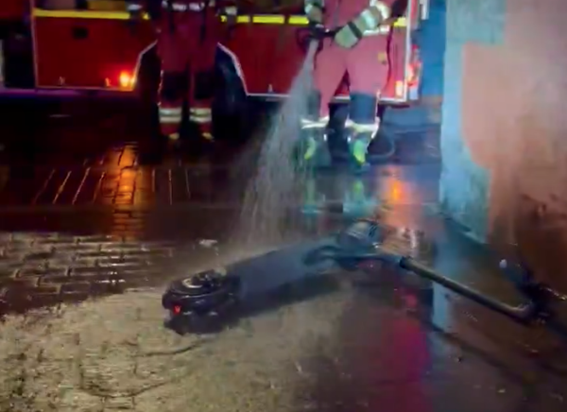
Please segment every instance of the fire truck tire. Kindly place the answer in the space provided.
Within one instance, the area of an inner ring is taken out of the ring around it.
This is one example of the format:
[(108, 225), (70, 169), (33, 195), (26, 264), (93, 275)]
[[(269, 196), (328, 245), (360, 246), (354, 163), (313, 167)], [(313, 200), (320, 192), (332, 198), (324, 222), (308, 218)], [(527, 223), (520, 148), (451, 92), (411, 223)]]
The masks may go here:
[(8, 25), (1, 28), (2, 32), (0, 34), (2, 40), (0, 45), (1, 49), (0, 64), (2, 64), (2, 68), (0, 68), (0, 75), (4, 87), (20, 88), (23, 89), (35, 87), (35, 83), (32, 39), (28, 29), (24, 26), (18, 25)]
[(160, 79), (160, 63), (155, 46), (143, 53), (141, 59), (139, 72), (137, 74), (137, 92), (144, 117), (140, 117), (151, 122), (152, 137), (157, 136), (159, 129), (159, 124), (157, 106), (157, 98)]
[(215, 137), (233, 141), (245, 138), (247, 133), (244, 126), (248, 123), (246, 120), (249, 113), (248, 111), (247, 96), (244, 81), (237, 68), (238, 63), (228, 50), (221, 46), (217, 48), (216, 65), (216, 72), (217, 84), (213, 108), (214, 133)]

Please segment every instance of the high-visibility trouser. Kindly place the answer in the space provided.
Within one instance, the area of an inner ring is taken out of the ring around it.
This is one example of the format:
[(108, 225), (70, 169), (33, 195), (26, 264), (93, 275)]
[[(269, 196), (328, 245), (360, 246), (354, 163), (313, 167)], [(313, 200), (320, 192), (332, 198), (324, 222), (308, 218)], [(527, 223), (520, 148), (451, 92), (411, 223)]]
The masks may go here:
[[(202, 12), (198, 13), (191, 11), (181, 11), (163, 15), (159, 23), (158, 50), (162, 69), (159, 96), (159, 115), (162, 134), (169, 136), (178, 134), (180, 125), (183, 119), (183, 104), (188, 102), (189, 110), (189, 120), (198, 124), (202, 132), (207, 134), (210, 130), (211, 118), (211, 107), (215, 89), (215, 77), (214, 72), (216, 48), (222, 27), (220, 20), (211, 12), (204, 18)], [(206, 27), (205, 36), (200, 35), (204, 23)]]
[(324, 39), (322, 50), (315, 56), (314, 81), (315, 88), (320, 94), (319, 117), (323, 118), (329, 115), (329, 105), (346, 76), (351, 95), (362, 95), (379, 96), (387, 81), (389, 69), (388, 62), (383, 57), (387, 50), (387, 36), (377, 35), (362, 38), (356, 46), (351, 49), (342, 48), (329, 39)]

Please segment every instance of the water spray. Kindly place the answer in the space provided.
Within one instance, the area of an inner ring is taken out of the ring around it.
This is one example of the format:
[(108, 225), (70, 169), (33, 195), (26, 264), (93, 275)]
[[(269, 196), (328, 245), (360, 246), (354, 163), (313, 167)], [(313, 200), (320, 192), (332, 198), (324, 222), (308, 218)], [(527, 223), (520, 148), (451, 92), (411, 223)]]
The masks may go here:
[(320, 26), (314, 26), (296, 31), (298, 44), (306, 50), (305, 58), (291, 86), (288, 97), (283, 103), (273, 118), (260, 151), (257, 172), (248, 185), (245, 196), (240, 222), (236, 235), (241, 243), (261, 242), (278, 243), (292, 235), (296, 226), (290, 212), (303, 197), (302, 191), (308, 168), (293, 159), (301, 133), (300, 126), (301, 120), (308, 112), (308, 100), (313, 87), (313, 69), (315, 57), (323, 39), (334, 34)]

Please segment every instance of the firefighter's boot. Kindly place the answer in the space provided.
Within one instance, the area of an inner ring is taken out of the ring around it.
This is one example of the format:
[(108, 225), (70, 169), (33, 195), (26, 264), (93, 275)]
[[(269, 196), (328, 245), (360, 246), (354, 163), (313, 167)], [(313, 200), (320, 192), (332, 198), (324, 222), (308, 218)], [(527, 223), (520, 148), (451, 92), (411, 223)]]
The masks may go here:
[(212, 110), (208, 107), (196, 107), (189, 109), (189, 121), (195, 123), (198, 128), (200, 137), (206, 142), (213, 142), (214, 138), (212, 132)]
[(312, 92), (308, 101), (308, 114), (301, 119), (301, 131), (298, 150), (297, 159), (298, 166), (317, 167), (324, 167), (330, 165), (330, 155), (327, 143), (327, 128), (329, 121), (329, 116), (319, 116), (320, 94), (316, 92)]
[(177, 133), (172, 133), (167, 135), (166, 138), (167, 139), (166, 144), (168, 150), (175, 150), (179, 149), (181, 145), (180, 134), (181, 133), (175, 132)]
[(379, 128), (379, 118), (376, 117), (377, 103), (377, 98), (373, 96), (362, 94), (352, 94), (351, 99), (350, 114), (345, 125), (348, 135), (348, 143), (350, 155), (354, 165), (359, 170), (368, 166), (368, 149)]
[(363, 169), (369, 166), (369, 147), (375, 138), (379, 127), (379, 119), (376, 119), (374, 123), (369, 123), (365, 124), (355, 123), (349, 119), (346, 123), (346, 128), (348, 137), (347, 139), (351, 160), (356, 169), (359, 170)]
[(211, 128), (207, 126), (208, 127), (200, 127), (200, 136), (202, 140), (206, 143), (214, 143), (215, 141)]

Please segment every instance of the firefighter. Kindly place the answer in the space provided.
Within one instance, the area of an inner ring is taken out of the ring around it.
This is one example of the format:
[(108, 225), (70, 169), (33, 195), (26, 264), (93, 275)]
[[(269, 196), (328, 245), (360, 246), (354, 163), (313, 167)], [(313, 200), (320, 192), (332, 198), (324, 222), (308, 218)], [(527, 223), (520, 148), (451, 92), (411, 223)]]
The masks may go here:
[(315, 57), (314, 78), (314, 89), (309, 100), (308, 114), (302, 121), (302, 128), (307, 136), (309, 143), (304, 156), (306, 160), (315, 154), (329, 122), (329, 105), (344, 77), (348, 75), (350, 91), (350, 103), (349, 116), (345, 125), (349, 135), (349, 150), (357, 165), (361, 166), (365, 165), (368, 146), (379, 130), (379, 119), (376, 115), (379, 96), (387, 80), (389, 68), (387, 60), (384, 56), (387, 50), (388, 36), (381, 34), (382, 29), (404, 14), (408, 0), (304, 0), (305, 12), (312, 27), (318, 32), (324, 27), (330, 35), (322, 40), (321, 49)]
[(161, 81), (159, 91), (159, 119), (162, 133), (172, 143), (179, 141), (184, 101), (188, 104), (190, 121), (198, 125), (202, 137), (208, 140), (213, 140), (211, 127), (212, 119), (212, 102), (215, 90), (215, 52), (224, 27), (218, 15), (226, 15), (228, 22), (234, 22), (237, 14), (236, 2), (220, 0), (134, 0), (129, 2), (128, 9), (132, 16), (139, 17), (145, 6), (152, 19), (156, 22), (158, 38), (158, 52), (161, 63)]

